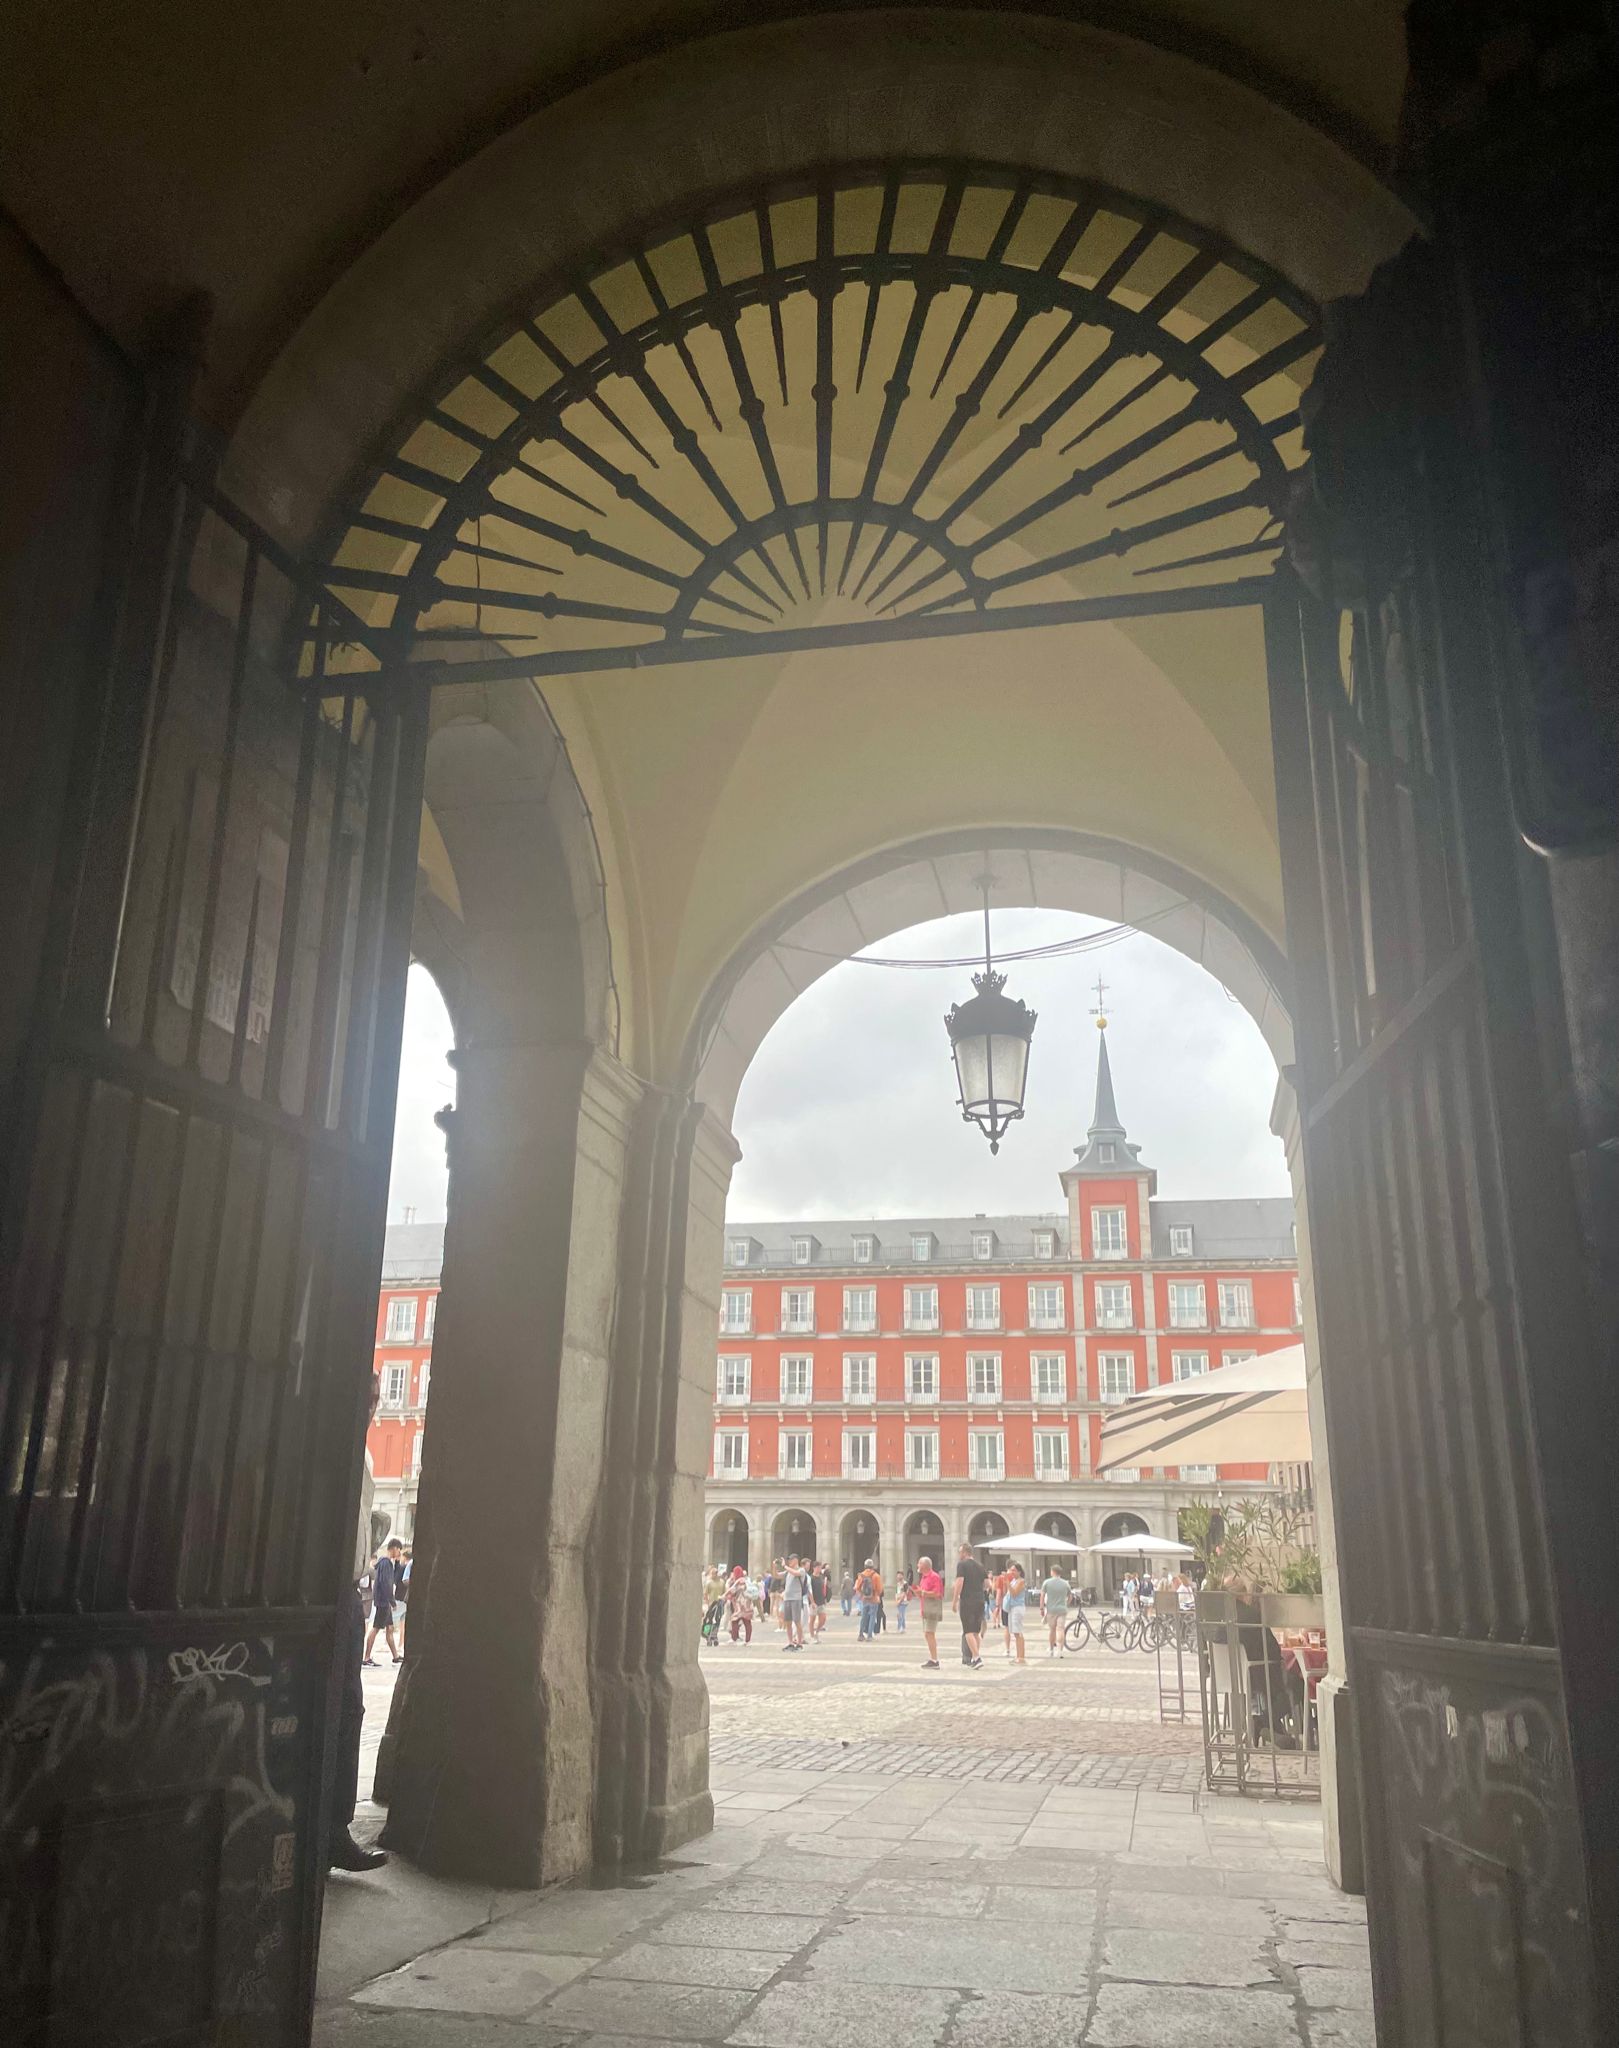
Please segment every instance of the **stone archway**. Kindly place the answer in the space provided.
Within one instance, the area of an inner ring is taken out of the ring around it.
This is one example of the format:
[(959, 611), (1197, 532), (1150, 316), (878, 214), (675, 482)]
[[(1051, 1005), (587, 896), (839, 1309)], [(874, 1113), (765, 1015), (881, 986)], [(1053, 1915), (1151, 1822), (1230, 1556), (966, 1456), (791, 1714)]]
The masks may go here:
[(856, 1577), (869, 1558), (876, 1557), (880, 1571), (884, 1566), (881, 1525), (876, 1511), (858, 1506), (845, 1512), (839, 1523), (837, 1567), (840, 1577), (845, 1573)]
[(724, 1508), (715, 1513), (710, 1522), (706, 1556), (707, 1561), (718, 1565), (727, 1573), (739, 1566), (746, 1570), (750, 1567), (750, 1527), (748, 1517), (740, 1509)]
[(906, 1570), (914, 1573), (922, 1555), (930, 1557), (934, 1566), (948, 1582), (951, 1575), (951, 1562), (945, 1553), (946, 1537), (943, 1517), (937, 1510), (919, 1508), (906, 1517), (901, 1534), (901, 1562)]
[(1055, 1558), (1055, 1562), (1062, 1566), (1067, 1574), (1077, 1574), (1083, 1558), (1077, 1526), (1073, 1518), (1064, 1511), (1048, 1510), (1038, 1516), (1033, 1525), (1036, 1532), (1073, 1545), (1072, 1553)]
[[(1148, 1535), (1152, 1533), (1146, 1520), (1140, 1515), (1131, 1511), (1118, 1511), (1105, 1517), (1100, 1524), (1099, 1541), (1108, 1541), (1121, 1536)], [(1095, 1560), (1101, 1567), (1100, 1575), (1103, 1597), (1110, 1602), (1116, 1595), (1120, 1583), (1136, 1566), (1136, 1562), (1128, 1557), (1103, 1557)]]
[(770, 1525), (769, 1556), (785, 1560), (795, 1554), (802, 1560), (816, 1561), (818, 1556), (817, 1546), (820, 1540), (815, 1516), (807, 1510), (791, 1507), (777, 1511)]

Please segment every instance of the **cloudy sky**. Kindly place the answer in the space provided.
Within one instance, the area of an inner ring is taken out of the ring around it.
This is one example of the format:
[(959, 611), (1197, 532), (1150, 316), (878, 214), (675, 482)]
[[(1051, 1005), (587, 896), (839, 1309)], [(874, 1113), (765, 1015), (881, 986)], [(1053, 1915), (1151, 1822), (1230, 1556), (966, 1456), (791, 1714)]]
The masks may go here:
[[(896, 970), (845, 963), (833, 968), (780, 1019), (749, 1068), (733, 1124), (744, 1155), (733, 1182), (729, 1214), (742, 1220), (1042, 1211), (1061, 1203), (1056, 1178), (1091, 1122), (1097, 1037), (1091, 1015), (1098, 972), (1108, 984), (1109, 1046), (1121, 1118), (1167, 1194), (1190, 1197), (1289, 1193), (1285, 1159), (1267, 1124), (1276, 1075), (1271, 1056), (1250, 1017), (1206, 972), (1147, 935), (1135, 934), (1103, 950), (1008, 966), (1008, 991), (1038, 1011), (1023, 1123), (1014, 1126), (994, 1159), (980, 1133), (960, 1119), (942, 1016), (971, 992), (968, 969)], [(420, 1221), (442, 1218), (445, 1190), (443, 1144), (430, 1116), (453, 1096), (448, 1019), (429, 976), (414, 968), (411, 979), (390, 1218), (412, 1204)], [(971, 914), (918, 926), (871, 949), (889, 958), (932, 959), (970, 954), (980, 941), (981, 921)], [(1102, 929), (1097, 921), (1058, 911), (997, 912), (996, 953)]]

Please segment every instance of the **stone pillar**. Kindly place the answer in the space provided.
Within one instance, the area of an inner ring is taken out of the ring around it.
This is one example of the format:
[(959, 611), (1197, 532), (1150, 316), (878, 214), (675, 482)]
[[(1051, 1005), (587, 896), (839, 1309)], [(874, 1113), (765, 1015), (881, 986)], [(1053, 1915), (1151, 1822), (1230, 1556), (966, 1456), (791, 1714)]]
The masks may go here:
[(1283, 1143), (1293, 1184), (1304, 1343), (1308, 1375), (1308, 1398), (1319, 1553), (1322, 1565), (1324, 1610), (1328, 1641), (1328, 1671), (1316, 1690), (1321, 1766), (1324, 1859), (1333, 1881), (1349, 1893), (1363, 1893), (1365, 1881), (1358, 1766), (1346, 1666), (1346, 1633), (1338, 1569), (1329, 1443), (1324, 1407), (1320, 1347), (1313, 1288), (1310, 1235), (1297, 1096), (1285, 1075), (1278, 1082), (1271, 1118), (1273, 1131)]
[(386, 1843), (436, 1873), (524, 1887), (577, 1876), (590, 1865), (595, 1738), (587, 1649), (605, 1582), (585, 1553), (602, 1473), (611, 1326), (627, 1140), (642, 1085), (608, 1056), (582, 1042), (467, 1046), (456, 1054), (458, 1100), (450, 1135), (451, 1178), (442, 1294), (435, 1332), (433, 1426), (426, 1443), (406, 1684), (391, 1722)]
[(725, 1197), (738, 1151), (729, 1134), (697, 1104), (660, 1091), (648, 1091), (636, 1120), (620, 1254), (620, 1301), (612, 1348), (607, 1464), (596, 1517), (597, 1584), (615, 1589), (597, 1608), (591, 1658), (597, 1726), (596, 1860), (603, 1869), (653, 1858), (712, 1828), (713, 1807), (708, 1788), (708, 1698), (698, 1664), (697, 1589), (702, 1563), (703, 1509), (713, 1418), (714, 1336), (718, 1323)]

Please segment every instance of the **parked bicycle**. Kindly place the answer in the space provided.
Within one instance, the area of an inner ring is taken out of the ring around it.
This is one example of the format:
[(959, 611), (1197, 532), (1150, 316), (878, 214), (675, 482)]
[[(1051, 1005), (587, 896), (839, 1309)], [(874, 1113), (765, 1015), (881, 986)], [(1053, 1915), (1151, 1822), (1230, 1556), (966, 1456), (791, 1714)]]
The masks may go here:
[(1064, 1650), (1078, 1651), (1092, 1640), (1095, 1632), (1083, 1608), (1076, 1608), (1074, 1615), (1067, 1623), (1064, 1634)]

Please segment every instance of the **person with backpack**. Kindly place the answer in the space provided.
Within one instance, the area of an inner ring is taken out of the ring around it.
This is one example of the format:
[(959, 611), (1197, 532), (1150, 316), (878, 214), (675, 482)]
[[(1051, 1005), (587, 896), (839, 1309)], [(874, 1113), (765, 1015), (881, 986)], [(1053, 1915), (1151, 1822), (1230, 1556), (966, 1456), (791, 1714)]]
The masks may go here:
[(872, 1641), (878, 1633), (883, 1585), (875, 1558), (869, 1558), (856, 1580), (855, 1591), (860, 1609), (860, 1623), (857, 1641)]

